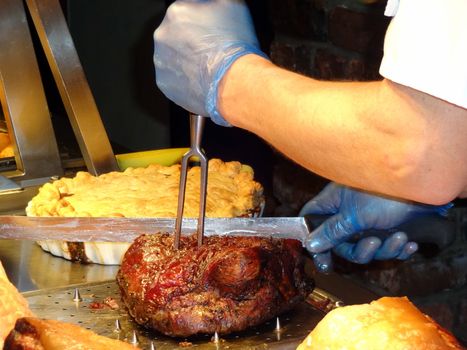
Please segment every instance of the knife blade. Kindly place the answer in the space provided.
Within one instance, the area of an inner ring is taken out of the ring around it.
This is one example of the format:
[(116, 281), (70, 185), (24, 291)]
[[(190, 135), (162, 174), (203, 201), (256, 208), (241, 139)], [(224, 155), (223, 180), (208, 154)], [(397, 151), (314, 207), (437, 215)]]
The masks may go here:
[[(173, 232), (175, 225), (175, 219), (169, 218), (138, 218), (75, 217), (39, 217), (17, 216), (0, 216), (0, 239), (54, 240), (63, 240), (81, 242), (91, 241), (114, 242), (130, 242), (143, 233), (167, 232)], [(309, 232), (303, 218), (290, 217), (285, 218), (205, 218), (204, 236), (220, 235), (263, 236), (267, 237), (290, 238), (304, 240)], [(182, 224), (183, 234), (191, 234), (196, 232), (197, 226), (197, 219), (184, 218)]]
[[(161, 232), (173, 233), (175, 225), (175, 218), (137, 218), (115, 217), (111, 218), (99, 217), (38, 217), (16, 216), (0, 216), (0, 239), (47, 240), (61, 240), (79, 242), (93, 241), (108, 242), (131, 242), (140, 235)], [(204, 236), (241, 236), (283, 238), (290, 238), (298, 240), (304, 245), (306, 240), (315, 228), (330, 216), (323, 215), (308, 215), (304, 217), (271, 217), (249, 218), (205, 218)], [(455, 238), (456, 227), (455, 223), (440, 216), (429, 215), (419, 217), (390, 230), (369, 230), (357, 235), (357, 239), (366, 236), (376, 236), (384, 239), (390, 234), (397, 231), (404, 231), (408, 236), (410, 240), (423, 243), (431, 243), (437, 245), (440, 249), (450, 244)], [(197, 226), (197, 219), (184, 218), (182, 224), (182, 234), (192, 234), (196, 232)]]

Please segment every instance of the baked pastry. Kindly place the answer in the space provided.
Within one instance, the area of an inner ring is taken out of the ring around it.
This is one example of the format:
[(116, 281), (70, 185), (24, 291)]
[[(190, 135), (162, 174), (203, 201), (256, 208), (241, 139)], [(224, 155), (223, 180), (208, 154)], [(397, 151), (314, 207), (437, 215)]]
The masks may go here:
[(0, 132), (0, 150), (2, 150), (10, 144), (11, 144), (11, 141), (8, 133), (2, 132)]
[(384, 297), (367, 304), (346, 306), (332, 310), (324, 317), (306, 339), (299, 346), (296, 350), (360, 350), (364, 349), (379, 350), (445, 350), (464, 349), (451, 334), (438, 325), (435, 321), (420, 311), (405, 297)]
[[(161, 217), (168, 218), (176, 216), (180, 175), (180, 165), (166, 166), (153, 164), (143, 168), (129, 168), (122, 172), (112, 172), (95, 177), (86, 172), (78, 172), (74, 178), (65, 178), (46, 184), (39, 189), (39, 193), (30, 201), (26, 209), (27, 216), (52, 216), (75, 217), (91, 216), (98, 217)], [(232, 217), (251, 216), (259, 211), (263, 200), (263, 190), (261, 185), (253, 179), (254, 175), (251, 167), (237, 162), (224, 162), (218, 159), (209, 160), (206, 217)], [(75, 243), (51, 241), (41, 241), (41, 247), (55, 255), (62, 256), (70, 260), (108, 264), (119, 264), (124, 253), (128, 247), (129, 243)], [(196, 166), (188, 170), (184, 217), (197, 217), (199, 210), (199, 196), (200, 168)]]
[(14, 157), (14, 152), (13, 147), (11, 144), (7, 146), (0, 152), (0, 158), (3, 158)]
[(0, 349), (3, 349), (4, 340), (14, 326), (17, 319), (21, 317), (33, 315), (28, 306), (27, 302), (14, 286), (9, 280), (3, 267), (0, 261)]
[(98, 335), (93, 332), (72, 324), (51, 320), (42, 320), (35, 317), (30, 309), (26, 300), (9, 280), (0, 261), (0, 349), (46, 350), (79, 349), (87, 349), (104, 350), (111, 348), (133, 350), (137, 348), (127, 343)]
[(12, 148), (11, 140), (8, 133), (0, 132), (0, 158), (11, 157), (15, 156), (14, 155), (13, 146)]
[(126, 350), (137, 350), (138, 348), (128, 343), (118, 340), (102, 336), (76, 325), (54, 320), (46, 320), (33, 317), (26, 317), (18, 319), (13, 330), (10, 333), (5, 341), (4, 350), (13, 350), (17, 349), (28, 350), (55, 350), (72, 349), (95, 350), (106, 350), (110, 348)]

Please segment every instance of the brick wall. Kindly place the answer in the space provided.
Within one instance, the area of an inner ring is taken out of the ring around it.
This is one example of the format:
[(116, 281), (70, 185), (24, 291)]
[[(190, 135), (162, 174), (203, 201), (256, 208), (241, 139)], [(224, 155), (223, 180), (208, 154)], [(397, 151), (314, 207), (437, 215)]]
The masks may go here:
[[(350, 80), (361, 81), (381, 79), (378, 71), (383, 52), (384, 34), (390, 20), (383, 15), (386, 1), (340, 0), (269, 0), (268, 10), (273, 33), (270, 48), (270, 56), (273, 62), (285, 68), (322, 80)], [(422, 251), (408, 261), (375, 263), (367, 266), (354, 265), (338, 260), (336, 268), (380, 295), (407, 295), (418, 307), (456, 335), (461, 341), (467, 344), (467, 210), (461, 208), (453, 211), (453, 219), (457, 221), (458, 229), (456, 240), (452, 245), (440, 252), (430, 251), (430, 247), (423, 247)], [(277, 154), (273, 177), (273, 192), (276, 205), (273, 215), (296, 215), (303, 204), (320, 191), (327, 181), (299, 167)]]
[(271, 0), (269, 10), (274, 33), (274, 37), (270, 51), (272, 60), (279, 65), (318, 79), (333, 80), (371, 80), (380, 79), (378, 72), (379, 64), (383, 54), (382, 45), (385, 31), (390, 20), (383, 15), (384, 9), (384, 3), (376, 2), (369, 5), (357, 0), (349, 1), (300, 0), (296, 1), (288, 0)]

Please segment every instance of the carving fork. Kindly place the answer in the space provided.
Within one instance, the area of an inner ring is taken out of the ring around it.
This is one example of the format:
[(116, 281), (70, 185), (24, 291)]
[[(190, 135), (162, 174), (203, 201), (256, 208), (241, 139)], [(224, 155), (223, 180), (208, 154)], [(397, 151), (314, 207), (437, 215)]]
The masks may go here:
[(191, 143), (190, 150), (186, 153), (184, 155), (181, 162), (181, 169), (179, 190), (177, 214), (175, 225), (174, 242), (174, 249), (178, 250), (180, 246), (180, 241), (182, 225), (186, 185), (189, 159), (194, 156), (199, 158), (201, 174), (200, 175), (200, 197), (199, 212), (197, 230), (198, 248), (202, 245), (203, 241), (205, 214), (207, 183), (208, 162), (206, 156), (200, 146), (205, 122), (205, 117), (198, 115), (190, 114), (190, 131)]

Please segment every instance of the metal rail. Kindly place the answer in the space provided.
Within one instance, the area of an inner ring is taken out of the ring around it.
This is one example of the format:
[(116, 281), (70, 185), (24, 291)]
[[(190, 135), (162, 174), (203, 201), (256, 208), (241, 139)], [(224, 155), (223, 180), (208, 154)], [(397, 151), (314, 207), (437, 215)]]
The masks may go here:
[(26, 0), (27, 5), (37, 31), (43, 48), (69, 118), (86, 165), (89, 172), (95, 175), (118, 170), (118, 166), (93, 96), (87, 81), (61, 8), (58, 0)]
[(61, 163), (44, 91), (23, 4), (21, 0), (1, 0), (0, 5), (0, 100), (3, 110), (4, 117), (9, 130), (15, 152), (15, 160), (17, 170), (9, 172), (5, 175), (21, 182), (29, 180), (45, 178), (62, 174)]

